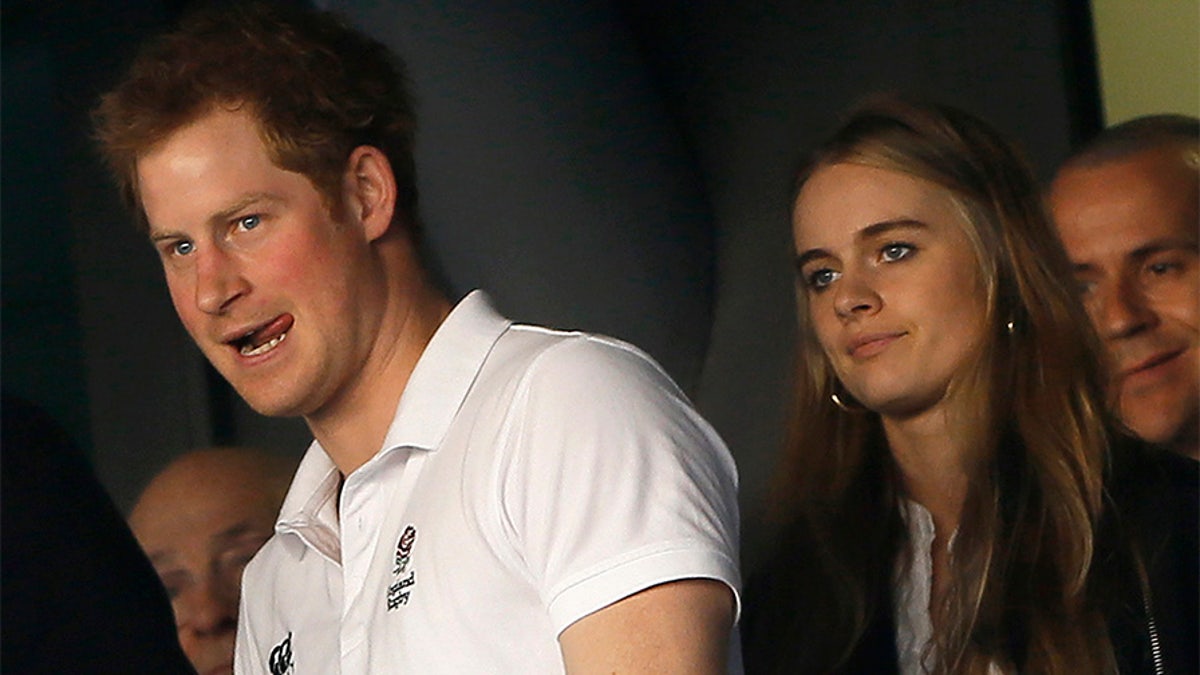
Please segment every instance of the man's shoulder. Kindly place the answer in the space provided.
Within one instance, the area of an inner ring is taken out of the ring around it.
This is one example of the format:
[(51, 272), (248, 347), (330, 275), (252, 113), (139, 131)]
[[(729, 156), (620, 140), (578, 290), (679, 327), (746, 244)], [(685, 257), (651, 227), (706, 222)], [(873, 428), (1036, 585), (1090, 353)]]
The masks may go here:
[(519, 341), (534, 353), (555, 352), (569, 355), (610, 354), (622, 355), (637, 359), (653, 361), (646, 353), (634, 345), (618, 338), (582, 330), (554, 328), (535, 324), (512, 323), (501, 339)]
[(541, 383), (561, 381), (565, 384), (581, 377), (589, 378), (595, 385), (640, 381), (651, 383), (656, 387), (676, 388), (672, 379), (650, 355), (634, 345), (614, 337), (580, 331), (567, 331), (526, 324), (513, 324), (503, 337), (494, 356), (520, 368), (525, 376)]
[(674, 382), (651, 356), (636, 346), (618, 338), (583, 330), (554, 328), (536, 324), (510, 321), (495, 311), (486, 292), (474, 291), (461, 300), (426, 350), (425, 360), (440, 372), (454, 363), (468, 361), (473, 365), (476, 385), (481, 381), (495, 384), (516, 379), (539, 382), (561, 378), (606, 376), (618, 379), (639, 378), (652, 380), (659, 386), (674, 387)]
[(1118, 453), (1110, 483), (1110, 495), (1118, 516), (1124, 523), (1124, 528), (1153, 551), (1166, 544), (1185, 552), (1194, 567), (1200, 544), (1200, 463), (1164, 449), (1137, 442), (1117, 448)]
[(1118, 456), (1111, 481), (1113, 486), (1116, 500), (1123, 506), (1135, 504), (1146, 504), (1165, 505), (1169, 503), (1197, 505), (1200, 501), (1200, 463), (1190, 458), (1134, 440), (1117, 447)]

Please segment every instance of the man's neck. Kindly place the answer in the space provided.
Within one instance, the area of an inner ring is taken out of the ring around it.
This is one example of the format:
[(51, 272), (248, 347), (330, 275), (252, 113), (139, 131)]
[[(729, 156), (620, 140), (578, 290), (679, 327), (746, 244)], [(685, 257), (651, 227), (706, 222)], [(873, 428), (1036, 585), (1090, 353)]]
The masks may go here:
[(1200, 436), (1196, 433), (1192, 433), (1178, 440), (1169, 446), (1172, 451), (1195, 460), (1200, 461)]
[[(423, 285), (401, 303), (389, 302), (370, 353), (350, 386), (322, 409), (304, 418), (311, 431), (343, 476), (348, 476), (379, 452), (410, 377), (427, 345), (450, 311), (452, 306), (447, 298), (430, 285)], [(397, 307), (403, 307), (403, 311), (395, 311)]]

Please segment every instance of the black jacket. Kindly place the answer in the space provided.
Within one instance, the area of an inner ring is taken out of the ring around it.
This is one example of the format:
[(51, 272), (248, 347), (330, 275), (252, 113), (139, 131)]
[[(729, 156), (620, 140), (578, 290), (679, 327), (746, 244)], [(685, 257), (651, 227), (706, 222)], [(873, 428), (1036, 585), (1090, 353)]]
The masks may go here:
[(1118, 581), (1115, 603), (1108, 608), (1110, 635), (1122, 673), (1200, 673), (1200, 495), (1200, 463), (1160, 450), (1128, 454), (1115, 468), (1110, 493), (1113, 504), (1103, 531), (1109, 538), (1101, 541), (1097, 563), (1115, 568)]
[(58, 424), (30, 403), (4, 395), (0, 404), (0, 508), (3, 514), (0, 567), (0, 623), (3, 627), (0, 651), (5, 673), (151, 673), (158, 675), (194, 673), (179, 645), (169, 600), (151, 565), (94, 474), (88, 461)]

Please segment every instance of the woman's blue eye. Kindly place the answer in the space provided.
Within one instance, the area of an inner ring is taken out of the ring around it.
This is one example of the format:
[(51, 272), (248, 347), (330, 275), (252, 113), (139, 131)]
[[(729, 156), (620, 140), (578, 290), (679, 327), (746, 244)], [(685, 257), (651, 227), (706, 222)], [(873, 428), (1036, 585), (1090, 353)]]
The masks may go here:
[(914, 249), (911, 245), (905, 244), (890, 244), (881, 248), (881, 258), (887, 262), (892, 262), (906, 257), (911, 254)]
[(251, 230), (258, 226), (261, 222), (261, 217), (257, 215), (251, 215), (240, 218), (237, 223), (240, 228), (244, 230)]
[(833, 270), (826, 268), (814, 271), (808, 275), (807, 280), (808, 286), (813, 289), (819, 290), (825, 288), (835, 280), (839, 274)]
[(173, 244), (172, 249), (173, 253), (180, 256), (185, 256), (193, 252), (195, 248), (195, 246), (193, 242), (186, 240), (182, 240)]

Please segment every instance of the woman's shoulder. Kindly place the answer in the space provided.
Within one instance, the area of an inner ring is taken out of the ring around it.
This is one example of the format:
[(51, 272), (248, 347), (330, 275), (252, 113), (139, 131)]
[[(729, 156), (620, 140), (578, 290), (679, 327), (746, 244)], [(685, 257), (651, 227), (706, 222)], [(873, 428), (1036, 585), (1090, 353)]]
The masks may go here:
[[(775, 528), (767, 554), (748, 577), (741, 628), (743, 654), (746, 674), (830, 672), (843, 673), (898, 673), (888, 582), (869, 573), (859, 598), (861, 616), (855, 617), (856, 611), (846, 604), (855, 593), (849, 588), (851, 571), (840, 567), (827, 546), (828, 538), (808, 519), (796, 518)], [(880, 566), (890, 569), (890, 561)]]

